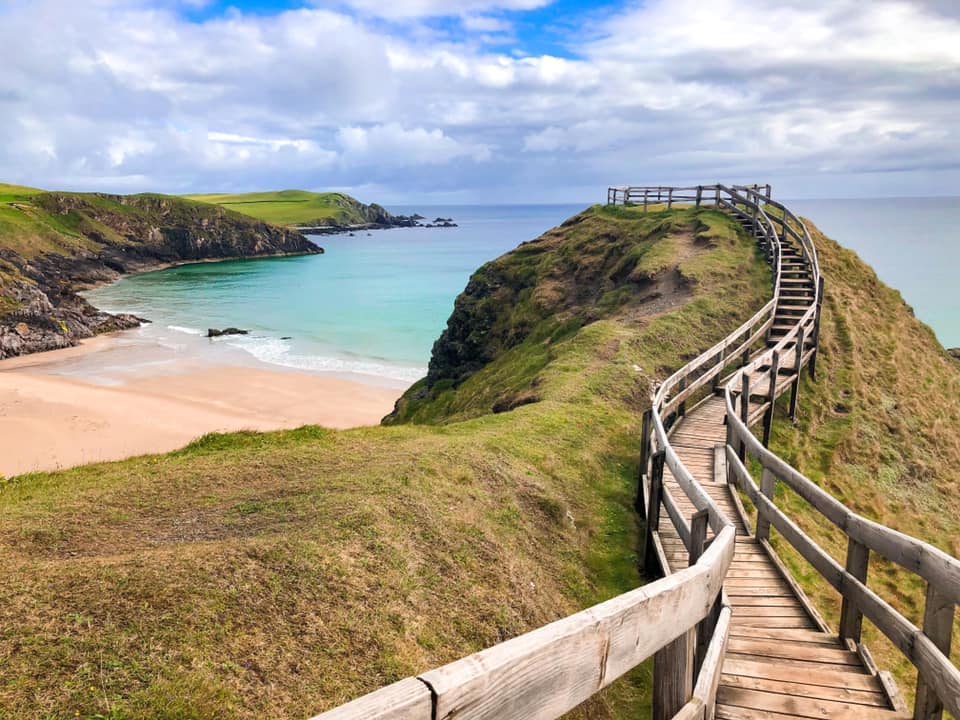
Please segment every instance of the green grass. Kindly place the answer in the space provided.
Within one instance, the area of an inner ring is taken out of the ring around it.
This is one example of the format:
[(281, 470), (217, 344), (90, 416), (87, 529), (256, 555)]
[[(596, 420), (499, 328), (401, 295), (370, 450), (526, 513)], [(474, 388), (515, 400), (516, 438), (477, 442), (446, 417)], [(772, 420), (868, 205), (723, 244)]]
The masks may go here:
[(196, 201), (220, 205), (244, 214), (272, 223), (287, 225), (320, 225), (332, 221), (342, 224), (361, 223), (363, 218), (357, 218), (355, 211), (356, 201), (341, 193), (317, 193), (299, 190), (285, 190), (281, 191), (234, 194), (209, 194), (191, 195), (185, 197)]
[[(0, 667), (0, 717), (230, 718), (305, 717), (404, 677), (463, 656), (628, 590), (644, 580), (637, 573), (637, 529), (633, 508), (640, 418), (653, 383), (719, 338), (767, 299), (768, 275), (752, 244), (719, 215), (686, 211), (645, 215), (596, 208), (478, 271), (478, 277), (513, 277), (518, 303), (476, 303), (469, 312), (492, 312), (494, 353), (486, 365), (461, 382), (439, 381), (428, 398), (407, 394), (407, 412), (418, 422), (336, 432), (309, 426), (292, 432), (207, 435), (180, 452), (12, 479), (0, 494)], [(573, 713), (572, 718), (643, 717), (649, 710), (650, 667), (645, 665)], [(639, 276), (656, 266), (655, 277), (690, 272), (690, 285), (673, 306), (654, 311), (637, 288)], [(537, 400), (509, 412), (491, 413), (498, 399), (534, 393)], [(568, 298), (569, 282), (555, 274), (575, 265), (580, 294)], [(620, 289), (624, 300), (596, 309), (594, 301)]]

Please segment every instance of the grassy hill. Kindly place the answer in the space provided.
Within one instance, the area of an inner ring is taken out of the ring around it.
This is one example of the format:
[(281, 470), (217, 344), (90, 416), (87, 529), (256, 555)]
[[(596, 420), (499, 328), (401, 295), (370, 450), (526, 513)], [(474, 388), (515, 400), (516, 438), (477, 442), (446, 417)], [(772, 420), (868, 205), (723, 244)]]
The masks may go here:
[[(709, 211), (641, 214), (638, 210), (593, 208), (476, 272), (434, 351), (430, 377), (407, 392), (390, 426), (335, 432), (312, 427), (282, 433), (211, 435), (176, 453), (16, 478), (0, 492), (0, 667), (0, 717), (207, 718), (306, 717), (366, 692), (528, 630), (637, 586), (634, 496), (639, 425), (653, 383), (710, 345), (765, 301), (770, 278), (753, 245), (725, 215)], [(577, 718), (643, 717), (648, 705), (649, 673), (642, 668), (572, 714)]]
[(319, 193), (297, 190), (232, 194), (205, 194), (185, 196), (192, 200), (219, 205), (268, 222), (284, 225), (313, 226), (336, 225), (343, 226), (383, 222), (390, 216), (380, 206), (363, 204), (346, 194), (333, 192)]

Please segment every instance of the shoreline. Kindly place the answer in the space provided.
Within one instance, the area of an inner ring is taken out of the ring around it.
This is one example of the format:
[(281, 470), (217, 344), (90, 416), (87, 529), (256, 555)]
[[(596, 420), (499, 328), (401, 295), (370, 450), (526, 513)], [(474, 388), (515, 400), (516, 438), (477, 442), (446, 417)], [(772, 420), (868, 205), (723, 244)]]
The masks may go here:
[(101, 384), (57, 373), (58, 367), (108, 350), (117, 336), (101, 335), (70, 348), (0, 360), (0, 475), (9, 477), (36, 471), (52, 471), (94, 462), (118, 460), (133, 456), (174, 451), (208, 432), (271, 431), (315, 424), (335, 430), (377, 424), (390, 411), (403, 390), (294, 370), (197, 363), (186, 359), (170, 372), (137, 371), (114, 384)]

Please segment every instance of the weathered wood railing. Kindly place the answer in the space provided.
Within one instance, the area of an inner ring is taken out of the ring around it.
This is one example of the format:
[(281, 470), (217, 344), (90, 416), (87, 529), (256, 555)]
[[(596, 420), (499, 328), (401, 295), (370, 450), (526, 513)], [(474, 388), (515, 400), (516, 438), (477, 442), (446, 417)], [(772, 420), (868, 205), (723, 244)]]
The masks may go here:
[(509, 718), (548, 720), (560, 717), (682, 635), (706, 618), (714, 608), (733, 555), (735, 530), (729, 526), (722, 529), (715, 542), (686, 570), (419, 676), (405, 679), (317, 717), (326, 720), (427, 720), (456, 717), (460, 720), (489, 720)]
[[(935, 548), (857, 516), (768, 450), (749, 428), (762, 416), (767, 437), (776, 398), (791, 386), (791, 416), (795, 411), (801, 368), (815, 369), (823, 288), (815, 249), (805, 226), (782, 205), (770, 199), (770, 185), (729, 186), (717, 185), (689, 187), (617, 187), (608, 189), (608, 202), (648, 206), (709, 205), (728, 211), (750, 225), (772, 269), (773, 299), (724, 339), (666, 379), (654, 392), (652, 407), (643, 416), (638, 511), (647, 517), (646, 553), (658, 554), (659, 508), (666, 509), (687, 550), (690, 566), (652, 583), (518, 637), (426, 673), (406, 679), (318, 716), (314, 720), (437, 720), (441, 718), (480, 720), (499, 718), (550, 720), (561, 716), (648, 658), (654, 656), (654, 719), (712, 720), (732, 613), (722, 588), (735, 548), (735, 528), (683, 464), (670, 444), (669, 428), (699, 397), (725, 389), (728, 423), (726, 451), (729, 480), (738, 484), (758, 507), (757, 532), (765, 536), (772, 525), (845, 597), (841, 635), (858, 643), (861, 616), (871, 619), (919, 669), (916, 719), (936, 720), (941, 704), (960, 718), (960, 674), (948, 659), (954, 605), (960, 600), (960, 563)], [(930, 588), (923, 632), (865, 587), (868, 552), (875, 551), (927, 579)], [(773, 485), (779, 477), (846, 533), (851, 542), (846, 569), (838, 565), (773, 504)], [(817, 286), (787, 333), (766, 350), (781, 290), (783, 245), (788, 238), (798, 246)], [(697, 510), (689, 522), (662, 483), (666, 468)], [(748, 453), (764, 467), (761, 488), (757, 488), (742, 461)]]
[[(765, 447), (740, 419), (745, 390), (735, 397), (736, 380), (727, 387), (726, 402), (729, 421), (729, 437), (726, 450), (729, 479), (750, 498), (758, 513), (757, 534), (759, 540), (768, 540), (771, 526), (842, 596), (842, 604), (839, 635), (856, 647), (860, 645), (862, 618), (867, 617), (917, 669), (918, 677), (914, 715), (917, 720), (934, 720), (940, 717), (945, 706), (954, 717), (960, 717), (960, 672), (949, 659), (955, 607), (960, 601), (960, 561), (935, 547), (856, 514)], [(923, 629), (916, 626), (867, 586), (867, 570), (871, 551), (926, 580), (927, 590)], [(781, 481), (847, 536), (848, 546), (845, 566), (841, 566), (775, 504), (775, 481)], [(759, 488), (741, 458), (743, 453), (759, 462), (762, 475)]]

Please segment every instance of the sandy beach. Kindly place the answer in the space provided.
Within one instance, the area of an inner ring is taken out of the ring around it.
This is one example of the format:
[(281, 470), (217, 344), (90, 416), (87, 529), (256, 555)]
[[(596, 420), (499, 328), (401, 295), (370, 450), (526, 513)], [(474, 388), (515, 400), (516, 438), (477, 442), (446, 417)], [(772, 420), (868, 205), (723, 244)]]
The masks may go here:
[(73, 348), (0, 361), (0, 475), (11, 476), (38, 470), (54, 470), (97, 461), (115, 460), (141, 454), (172, 451), (209, 432), (247, 429), (265, 431), (315, 424), (337, 429), (378, 423), (392, 408), (403, 389), (308, 373), (229, 364), (217, 365), (192, 361), (158, 363), (155, 370), (147, 363), (138, 363), (133, 371), (113, 376), (106, 382), (93, 382), (67, 373), (81, 362), (89, 367), (118, 350), (116, 337), (99, 337)]

